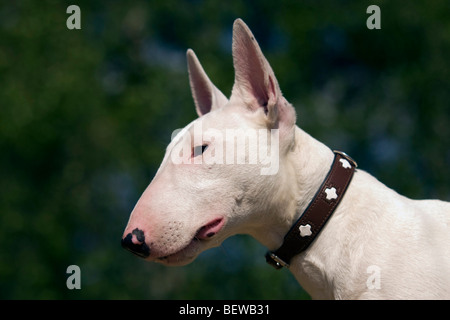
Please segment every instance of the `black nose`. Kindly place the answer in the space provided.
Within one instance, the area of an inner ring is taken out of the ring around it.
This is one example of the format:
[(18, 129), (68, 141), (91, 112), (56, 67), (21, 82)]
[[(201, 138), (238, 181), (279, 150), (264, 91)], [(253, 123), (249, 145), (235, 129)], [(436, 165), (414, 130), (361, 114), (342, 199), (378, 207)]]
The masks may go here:
[(126, 249), (140, 257), (145, 258), (149, 256), (150, 254), (150, 249), (146, 243), (145, 240), (145, 236), (143, 231), (137, 228), (132, 231), (132, 232), (127, 234), (121, 241), (121, 243), (122, 247)]

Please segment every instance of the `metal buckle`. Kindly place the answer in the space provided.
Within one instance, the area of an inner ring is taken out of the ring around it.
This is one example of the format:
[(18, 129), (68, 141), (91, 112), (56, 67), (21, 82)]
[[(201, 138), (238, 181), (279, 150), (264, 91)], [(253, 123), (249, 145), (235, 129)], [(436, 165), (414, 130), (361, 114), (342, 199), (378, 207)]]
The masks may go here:
[(347, 154), (344, 152), (336, 150), (333, 150), (333, 152), (339, 154), (345, 158), (353, 164), (356, 169), (358, 166), (356, 161)]
[[(267, 252), (266, 257), (266, 261), (275, 268), (278, 269), (282, 268), (283, 267), (289, 268), (290, 265), (284, 261), (272, 252)], [(270, 259), (272, 260), (269, 260)]]

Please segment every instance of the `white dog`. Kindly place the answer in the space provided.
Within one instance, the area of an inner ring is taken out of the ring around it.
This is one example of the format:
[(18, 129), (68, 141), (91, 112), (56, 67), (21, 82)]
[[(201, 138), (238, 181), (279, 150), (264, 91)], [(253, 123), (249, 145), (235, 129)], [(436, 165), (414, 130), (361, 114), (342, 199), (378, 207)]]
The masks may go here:
[[(329, 148), (297, 127), (295, 110), (282, 95), (275, 75), (248, 27), (239, 18), (233, 25), (233, 59), (235, 71), (235, 83), (229, 100), (214, 86), (205, 73), (192, 50), (187, 51), (190, 81), (197, 112), (199, 117), (179, 132), (169, 145), (158, 172), (135, 206), (123, 236), (121, 245), (145, 259), (169, 265), (184, 265), (190, 263), (204, 250), (220, 245), (223, 240), (235, 234), (250, 234), (270, 250), (277, 250), (282, 244), (286, 234), (301, 216), (320, 188), (332, 165), (334, 154)], [(450, 203), (434, 200), (413, 201), (390, 189), (362, 170), (356, 170), (341, 202), (317, 237), (306, 250), (292, 258), (289, 268), (303, 288), (315, 299), (450, 299)], [(244, 143), (236, 148), (237, 140)]]

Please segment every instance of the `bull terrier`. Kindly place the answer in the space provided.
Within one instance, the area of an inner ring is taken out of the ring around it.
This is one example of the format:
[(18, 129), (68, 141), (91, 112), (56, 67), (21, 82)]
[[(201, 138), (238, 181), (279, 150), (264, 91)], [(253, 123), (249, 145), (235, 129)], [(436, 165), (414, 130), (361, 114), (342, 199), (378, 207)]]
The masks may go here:
[[(227, 238), (236, 234), (249, 234), (272, 252), (281, 247), (288, 233), (317, 196), (336, 158), (335, 152), (296, 126), (296, 110), (283, 96), (274, 73), (250, 30), (242, 20), (238, 19), (233, 24), (232, 50), (235, 73), (235, 82), (229, 99), (211, 82), (191, 48), (187, 52), (189, 78), (198, 118), (176, 133), (168, 146), (163, 160), (155, 176), (138, 201), (132, 212), (122, 238), (122, 246), (147, 260), (178, 267), (190, 263), (204, 250), (218, 246)], [(292, 257), (288, 264), (277, 259), (276, 266), (286, 265), (304, 289), (315, 299), (450, 299), (450, 203), (437, 200), (412, 200), (397, 193), (363, 170), (353, 168), (353, 161), (347, 157), (341, 159), (344, 168), (355, 169), (345, 192), (329, 187), (325, 201), (342, 197), (318, 235), (306, 249)], [(299, 226), (300, 237), (311, 236), (310, 224)], [(240, 147), (236, 141), (243, 137)]]

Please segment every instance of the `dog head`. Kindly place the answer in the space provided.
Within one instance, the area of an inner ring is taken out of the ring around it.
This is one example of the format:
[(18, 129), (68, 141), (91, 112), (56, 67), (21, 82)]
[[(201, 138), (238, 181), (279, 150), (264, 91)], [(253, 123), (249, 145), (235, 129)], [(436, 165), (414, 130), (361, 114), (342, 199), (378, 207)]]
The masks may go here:
[(262, 226), (271, 223), (287, 194), (292, 193), (285, 183), (291, 173), (285, 170), (283, 165), (287, 154), (293, 148), (296, 116), (294, 108), (283, 97), (273, 71), (263, 54), (252, 33), (241, 19), (234, 22), (232, 47), (235, 72), (235, 83), (229, 100), (209, 79), (192, 50), (187, 50), (187, 55), (190, 83), (198, 117), (184, 128), (174, 133), (163, 160), (154, 178), (142, 195), (132, 212), (122, 239), (122, 246), (147, 260), (170, 265), (184, 265), (194, 260), (200, 252), (219, 245), (229, 236), (240, 233), (253, 234), (260, 232)]

